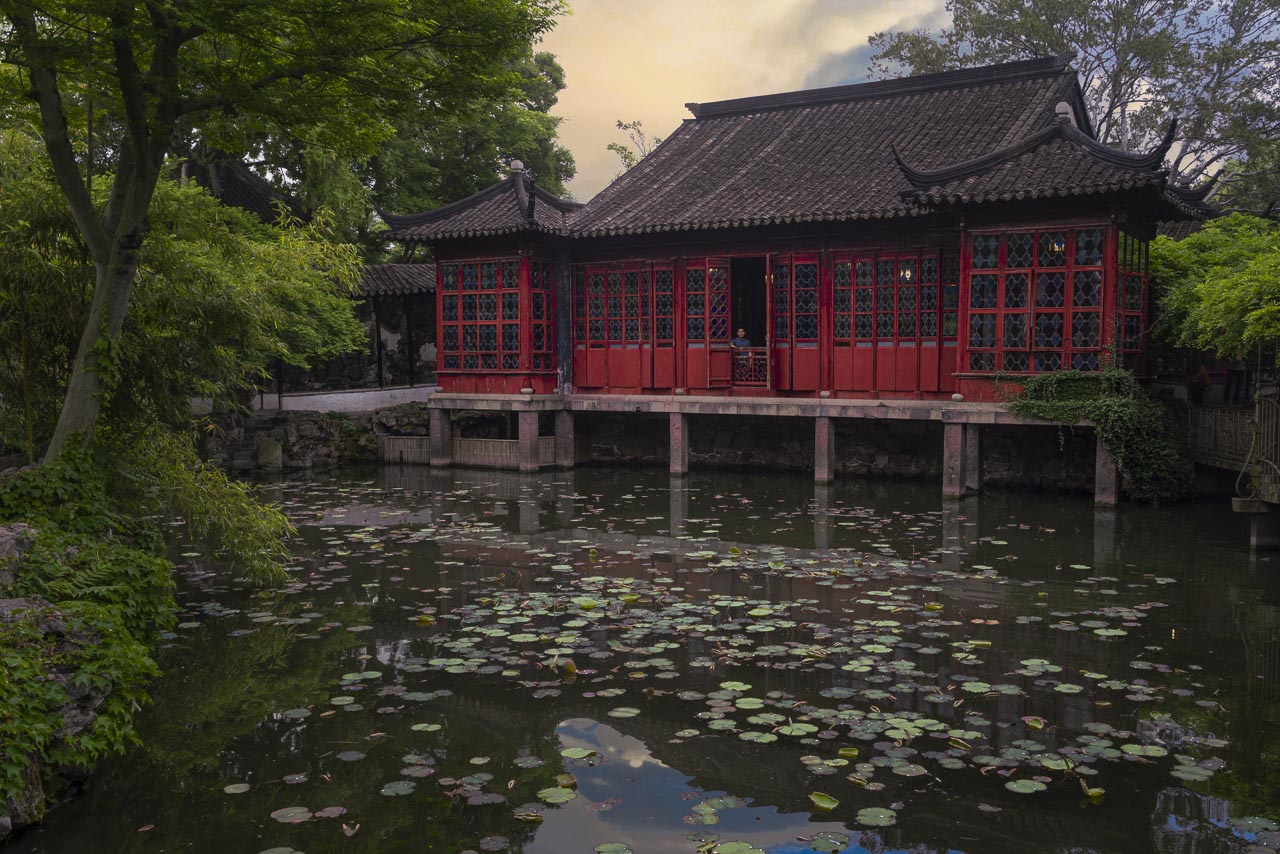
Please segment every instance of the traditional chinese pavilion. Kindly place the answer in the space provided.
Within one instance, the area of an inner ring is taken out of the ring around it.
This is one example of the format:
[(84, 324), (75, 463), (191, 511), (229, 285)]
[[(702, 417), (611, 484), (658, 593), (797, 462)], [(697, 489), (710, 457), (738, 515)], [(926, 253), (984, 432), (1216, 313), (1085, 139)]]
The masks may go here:
[[(1096, 141), (1075, 70), (1061, 56), (894, 80), (687, 105), (692, 115), (653, 152), (583, 206), (554, 197), (520, 171), (474, 196), (423, 214), (388, 217), (391, 239), (429, 248), (437, 263), (438, 376), (444, 394), (686, 398), (852, 401), (993, 401), (996, 374), (1023, 375), (1068, 369), (1095, 370), (1112, 355), (1141, 374), (1148, 325), (1147, 246), (1159, 221), (1205, 217), (1204, 192), (1175, 184), (1163, 164), (1174, 130), (1150, 151), (1126, 153)], [(739, 328), (751, 346), (733, 346)]]

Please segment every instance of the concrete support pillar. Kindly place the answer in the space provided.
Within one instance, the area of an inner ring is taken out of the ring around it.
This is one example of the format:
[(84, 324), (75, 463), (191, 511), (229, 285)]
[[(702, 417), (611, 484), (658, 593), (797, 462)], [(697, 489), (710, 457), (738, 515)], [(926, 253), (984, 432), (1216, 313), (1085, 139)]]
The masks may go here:
[(815, 419), (815, 454), (814, 458), (815, 482), (820, 483), (829, 483), (834, 479), (835, 469), (835, 431), (833, 421), (830, 417), (820, 416)]
[(815, 486), (814, 513), (813, 518), (815, 549), (830, 549), (830, 531), (831, 527), (830, 518), (832, 487), (829, 483), (817, 482)]
[(1120, 496), (1120, 480), (1117, 465), (1112, 455), (1105, 447), (1099, 436), (1096, 443), (1094, 501), (1096, 505), (1113, 506), (1118, 503)]
[(981, 491), (982, 469), (981, 465), (980, 426), (976, 424), (965, 424), (964, 429), (964, 466), (963, 485), (965, 493), (976, 493)]
[(675, 539), (685, 533), (689, 502), (689, 487), (687, 481), (684, 477), (673, 477), (670, 482), (670, 500), (669, 504), (670, 524), (670, 536)]
[(959, 497), (964, 494), (965, 482), (965, 425), (961, 423), (944, 422), (943, 461), (942, 471), (943, 479), (943, 496)]
[(670, 466), (670, 473), (674, 475), (682, 475), (687, 474), (689, 465), (689, 438), (688, 417), (682, 413), (670, 413), (669, 420), (670, 452), (669, 456)]
[(451, 411), (443, 408), (432, 408), (429, 412), (430, 452), (430, 465), (435, 466), (446, 467), (452, 464), (452, 436)]
[(539, 413), (535, 411), (519, 411), (518, 416), (519, 468), (521, 472), (536, 472), (539, 468), (538, 438), (539, 424)]
[(555, 463), (558, 468), (566, 469), (573, 468), (576, 463), (576, 443), (574, 413), (569, 410), (560, 410), (555, 413)]

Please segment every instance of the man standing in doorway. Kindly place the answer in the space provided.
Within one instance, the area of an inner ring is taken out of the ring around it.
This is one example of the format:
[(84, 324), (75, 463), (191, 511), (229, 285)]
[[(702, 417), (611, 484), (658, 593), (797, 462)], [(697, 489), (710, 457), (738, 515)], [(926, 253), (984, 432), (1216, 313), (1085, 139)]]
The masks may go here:
[(731, 342), (732, 347), (737, 348), (751, 348), (751, 341), (747, 338), (745, 328), (738, 328), (735, 336)]

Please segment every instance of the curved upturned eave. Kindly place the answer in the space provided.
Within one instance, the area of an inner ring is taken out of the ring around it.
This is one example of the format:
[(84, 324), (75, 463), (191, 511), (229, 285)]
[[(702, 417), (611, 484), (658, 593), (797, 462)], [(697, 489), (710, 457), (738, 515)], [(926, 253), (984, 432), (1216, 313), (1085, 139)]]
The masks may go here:
[(894, 162), (907, 180), (918, 190), (922, 190), (981, 175), (1032, 151), (1060, 137), (1106, 164), (1141, 172), (1149, 172), (1159, 167), (1172, 144), (1178, 120), (1174, 119), (1160, 142), (1149, 151), (1139, 155), (1118, 151), (1102, 144), (1065, 121), (1057, 121), (1009, 145), (976, 158), (935, 169), (921, 169), (906, 162), (895, 144), (891, 145), (891, 152)]

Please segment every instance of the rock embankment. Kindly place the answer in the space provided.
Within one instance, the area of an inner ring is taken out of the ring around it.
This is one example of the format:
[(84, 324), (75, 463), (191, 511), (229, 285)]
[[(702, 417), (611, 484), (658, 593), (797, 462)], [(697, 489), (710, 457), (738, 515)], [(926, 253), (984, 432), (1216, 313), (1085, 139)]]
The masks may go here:
[[(92, 632), (71, 628), (57, 607), (38, 595), (7, 598), (20, 584), (24, 558), (34, 542), (37, 531), (26, 524), (0, 525), (0, 646), (6, 654), (0, 661), (0, 679), (7, 687), (0, 695), (7, 702), (28, 693), (10, 680), (39, 678), (58, 686), (65, 700), (52, 718), (54, 744), (72, 740), (92, 727), (111, 690), (76, 683), (74, 667), (49, 666), (36, 675), (17, 663), (17, 658), (50, 662), (75, 661), (82, 650), (101, 641)], [(48, 809), (73, 791), (87, 777), (86, 769), (75, 767), (46, 767), (38, 751), (24, 753), (20, 787), (6, 787), (0, 817), (0, 841), (27, 825), (40, 821)], [(9, 725), (19, 726), (23, 709), (0, 709), (0, 716)]]

